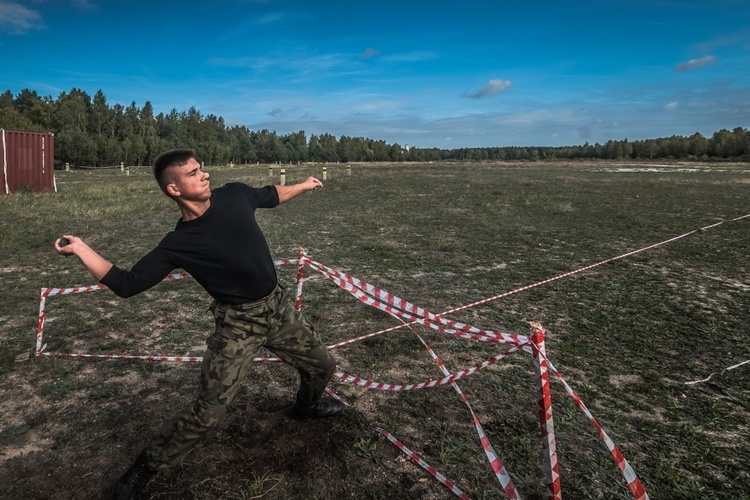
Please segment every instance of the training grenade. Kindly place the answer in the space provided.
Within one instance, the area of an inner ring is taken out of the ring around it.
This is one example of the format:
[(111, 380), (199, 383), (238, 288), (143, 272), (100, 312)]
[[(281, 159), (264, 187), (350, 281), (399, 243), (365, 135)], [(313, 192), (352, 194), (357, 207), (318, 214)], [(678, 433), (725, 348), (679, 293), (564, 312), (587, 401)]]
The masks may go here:
[(59, 243), (60, 247), (64, 247), (68, 245), (70, 242), (67, 238), (63, 237), (62, 236)]

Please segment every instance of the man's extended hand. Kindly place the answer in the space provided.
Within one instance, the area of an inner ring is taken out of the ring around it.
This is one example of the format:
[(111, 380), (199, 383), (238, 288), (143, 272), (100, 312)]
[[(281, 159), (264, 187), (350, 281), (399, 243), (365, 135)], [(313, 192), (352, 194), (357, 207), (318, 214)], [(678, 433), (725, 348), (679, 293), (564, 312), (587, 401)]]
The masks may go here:
[(310, 176), (304, 181), (300, 183), (289, 185), (275, 185), (279, 198), (279, 204), (283, 203), (306, 191), (314, 190), (323, 186), (321, 181), (314, 177)]
[(306, 190), (313, 190), (323, 186), (322, 182), (318, 179), (314, 177), (310, 176), (302, 183), (305, 187), (306, 185)]
[(81, 261), (87, 269), (97, 280), (101, 280), (109, 271), (112, 267), (112, 264), (88, 246), (84, 241), (77, 237), (67, 234), (62, 236), (68, 240), (68, 244), (61, 247), (61, 237), (54, 242), (54, 248), (57, 253), (64, 256), (76, 255)]
[[(54, 242), (54, 248), (57, 253), (61, 255), (67, 256), (74, 255), (76, 246), (83, 242), (80, 238), (70, 235), (63, 235), (63, 237), (58, 239)], [(67, 244), (62, 245), (63, 239), (67, 239)]]

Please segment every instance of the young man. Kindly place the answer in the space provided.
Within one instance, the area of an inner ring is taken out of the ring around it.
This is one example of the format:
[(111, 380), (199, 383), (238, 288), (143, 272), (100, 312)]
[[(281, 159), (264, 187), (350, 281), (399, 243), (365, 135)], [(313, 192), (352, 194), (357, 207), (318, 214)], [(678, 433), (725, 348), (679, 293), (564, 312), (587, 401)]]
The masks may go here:
[(182, 215), (173, 231), (169, 232), (156, 247), (142, 258), (128, 272), (113, 265), (76, 236), (64, 235), (69, 242), (63, 247), (57, 239), (54, 246), (58, 254), (77, 256), (93, 276), (121, 297), (130, 297), (155, 285), (176, 268), (181, 268), (192, 275), (214, 299), (210, 309), (215, 319), (215, 332), (207, 340), (208, 349), (201, 369), (199, 393), (194, 402), (151, 440), (132, 466), (115, 485), (112, 496), (117, 499), (134, 498), (156, 472), (177, 463), (202, 437), (222, 420), (257, 349), (264, 346), (298, 370), (301, 379), (292, 413), (299, 418), (332, 416), (342, 412), (342, 404), (333, 398), (321, 397), (335, 367), (335, 361), (314, 331), (313, 326), (294, 308), (292, 299), (278, 284), (274, 264), (265, 239), (255, 219), (255, 208), (272, 208), (305, 192), (323, 186), (317, 178), (309, 177), (300, 184), (255, 188), (235, 182), (211, 191), (208, 176), (195, 158), (195, 150), (177, 149), (160, 154), (154, 162), (154, 175), (163, 192), (175, 201)]

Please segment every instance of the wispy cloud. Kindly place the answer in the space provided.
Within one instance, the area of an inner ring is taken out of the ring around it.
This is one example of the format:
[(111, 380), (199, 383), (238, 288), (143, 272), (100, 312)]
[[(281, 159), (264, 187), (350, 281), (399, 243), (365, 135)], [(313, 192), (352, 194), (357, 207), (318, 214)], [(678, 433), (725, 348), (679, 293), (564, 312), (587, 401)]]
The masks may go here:
[(282, 114), (282, 112), (281, 108), (275, 108), (267, 114), (270, 116), (278, 117)]
[(217, 57), (209, 58), (207, 62), (212, 65), (223, 67), (249, 67), (253, 64), (253, 60), (249, 57), (245, 56), (232, 58), (222, 57)]
[(220, 67), (239, 68), (246, 68), (258, 71), (264, 71), (272, 69), (289, 72), (297, 75), (309, 72), (319, 73), (323, 71), (330, 71), (337, 68), (345, 68), (349, 66), (350, 62), (357, 57), (353, 54), (334, 53), (322, 54), (309, 53), (300, 50), (292, 52), (279, 51), (267, 53), (260, 56), (212, 57), (207, 60), (209, 64)]
[(475, 91), (462, 93), (460, 96), (478, 99), (481, 98), (494, 96), (501, 92), (507, 91), (511, 87), (512, 83), (510, 80), (492, 79), (482, 89)]
[(679, 103), (678, 101), (674, 101), (669, 103), (664, 106), (664, 110), (669, 111), (674, 111), (678, 109), (679, 107)]
[(97, 9), (97, 6), (93, 4), (88, 0), (71, 0), (72, 5), (82, 11), (88, 11)]
[(710, 65), (716, 62), (717, 58), (713, 55), (709, 55), (700, 58), (688, 60), (688, 61), (676, 65), (674, 69), (677, 71), (686, 71), (694, 69), (699, 69)]
[(437, 54), (431, 51), (412, 51), (412, 52), (392, 54), (393, 55), (384, 56), (383, 60), (387, 62), (415, 62), (433, 60), (437, 58)]
[(746, 44), (750, 38), (750, 34), (744, 33), (740, 33), (736, 34), (731, 34), (724, 36), (715, 38), (695, 44), (695, 49), (701, 52), (712, 52), (718, 49), (729, 46)]
[(275, 13), (270, 13), (262, 16), (257, 19), (257, 24), (272, 24), (281, 22), (284, 18), (283, 14), (279, 12), (273, 12)]
[(10, 34), (21, 35), (32, 29), (41, 29), (45, 27), (44, 21), (39, 13), (21, 5), (22, 4), (0, 1), (0, 28)]
[(363, 59), (368, 59), (377, 56), (381, 54), (381, 51), (371, 48), (367, 48), (363, 54)]

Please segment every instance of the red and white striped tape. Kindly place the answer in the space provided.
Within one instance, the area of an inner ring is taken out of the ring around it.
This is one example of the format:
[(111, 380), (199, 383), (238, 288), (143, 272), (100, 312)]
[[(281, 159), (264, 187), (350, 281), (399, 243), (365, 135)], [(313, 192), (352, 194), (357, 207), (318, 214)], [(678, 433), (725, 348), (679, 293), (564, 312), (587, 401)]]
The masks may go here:
[(173, 362), (202, 362), (203, 358), (202, 356), (173, 356), (151, 355), (121, 355), (99, 354), (71, 353), (42, 352), (38, 354), (42, 356), (57, 357), (90, 358), (95, 359), (139, 360)]
[(581, 399), (564, 379), (560, 373), (549, 360), (546, 356), (542, 355), (546, 362), (548, 369), (553, 372), (558, 379), (563, 385), (566, 391), (573, 399), (576, 404), (584, 413), (589, 419), (594, 426), (618, 465), (633, 495), (636, 500), (648, 500), (649, 497), (642, 483), (628, 462), (619, 450), (615, 444), (609, 437), (596, 419), (591, 413)]
[(409, 384), (393, 384), (373, 381), (354, 376), (341, 371), (336, 371), (332, 374), (344, 382), (370, 389), (399, 392), (424, 389), (445, 385), (475, 373), (482, 369), (492, 365), (511, 354), (523, 349), (526, 344), (519, 346), (514, 346), (507, 351), (492, 357), (488, 359), (479, 365), (457, 372), (452, 373), (445, 377), (424, 382)]
[[(508, 497), (514, 500), (521, 498), (509, 474), (500, 461), (498, 456), (485, 433), (477, 416), (465, 395), (455, 381), (450, 383), (460, 398), (466, 405), (470, 413), (482, 446), (488, 460), (497, 478)], [(444, 375), (450, 375), (449, 371), (445, 366), (442, 360), (424, 340), (422, 337), (415, 333), (415, 334), (428, 352)]]
[[(427, 471), (440, 482), (455, 494), (462, 498), (469, 498), (460, 489), (455, 486), (453, 482), (445, 478), (445, 476), (438, 472), (420, 457), (410, 450), (401, 442), (397, 439), (388, 431), (381, 427), (370, 426), (377, 432), (387, 437), (389, 441), (416, 463)], [(347, 406), (350, 404), (328, 387), (326, 387), (325, 392), (335, 399)]]
[(302, 290), (303, 284), (304, 270), (305, 264), (302, 258), (304, 254), (304, 251), (302, 247), (299, 247), (299, 258), (297, 259), (298, 267), (297, 279), (296, 282), (295, 307), (298, 311), (301, 310), (302, 300)]
[(440, 315), (434, 314), (386, 291), (305, 257), (306, 264), (325, 276), (359, 300), (359, 301), (402, 319), (406, 319), (411, 322), (406, 324), (420, 324), (459, 337), (485, 342), (508, 343), (519, 345), (526, 343), (529, 339), (519, 335), (480, 329), (471, 325), (447, 319)]
[[(436, 316), (377, 288), (345, 275), (313, 261), (308, 261), (310, 266), (327, 276), (339, 286), (347, 290), (361, 301), (399, 318), (410, 317), (405, 311), (431, 318)], [(553, 428), (553, 421), (551, 413), (551, 399), (543, 396), (540, 401), (540, 423), (545, 441), (545, 458), (548, 468), (548, 495), (556, 499), (561, 497), (560, 477)], [(628, 463), (579, 398), (556, 370), (553, 370), (579, 406), (586, 414), (599, 431), (602, 438), (616, 460), (635, 498), (646, 500), (648, 496), (640, 481)], [(457, 374), (452, 374), (442, 379), (418, 384), (398, 385), (369, 381), (339, 372), (334, 373), (344, 381), (372, 389), (397, 391), (419, 389), (452, 383), (465, 374), (474, 373), (473, 368)], [(545, 380), (547, 364), (552, 368), (543, 351), (527, 342), (517, 347), (529, 349), (537, 354), (541, 374), (540, 391), (550, 382), (547, 376)], [(433, 327), (430, 322), (411, 316), (413, 322)], [(576, 273), (572, 272), (540, 283), (547, 283)], [(471, 331), (474, 327), (461, 324), (460, 329)], [(494, 331), (482, 340), (497, 338)], [(458, 324), (446, 320), (438, 322), (455, 326)], [(515, 348), (501, 355), (500, 359), (515, 350)], [(667, 241), (673, 241), (692, 233), (687, 234)], [(621, 256), (603, 262), (598, 265), (615, 260)], [(533, 287), (529, 286), (517, 290), (519, 291)], [(364, 290), (373, 295), (365, 295)], [(636, 251), (624, 255), (633, 255)], [(374, 297), (384, 299), (378, 301)], [(653, 245), (649, 249), (659, 245)], [(585, 269), (591, 269), (594, 265)]]
[[(102, 355), (93, 355), (77, 353), (64, 353), (44, 352), (44, 346), (42, 344), (42, 340), (46, 314), (45, 306), (47, 297), (80, 293), (103, 290), (109, 288), (102, 284), (65, 288), (42, 288), (40, 294), (40, 306), (38, 318), (36, 338), (36, 356), (59, 356), (89, 358), (120, 359), (150, 359), (164, 361), (190, 361), (201, 360), (197, 358), (178, 356), (168, 356), (160, 355), (144, 357), (140, 356)], [(193, 277), (188, 273), (171, 273), (164, 278), (161, 282), (173, 281), (183, 279), (187, 279)], [(276, 267), (283, 265), (297, 263), (299, 259), (279, 259), (273, 261)]]
[[(301, 253), (299, 259), (285, 259), (274, 262), (278, 265), (300, 262), (300, 270), (305, 264), (323, 274), (364, 303), (380, 309), (392, 316), (412, 322), (376, 333), (385, 333), (413, 324), (418, 324), (464, 338), (489, 342), (513, 343), (513, 347), (504, 353), (497, 355), (474, 367), (447, 375), (443, 378), (415, 384), (391, 384), (366, 380), (338, 371), (333, 374), (343, 381), (363, 387), (380, 390), (401, 391), (422, 389), (451, 383), (459, 391), (455, 381), (480, 370), (519, 350), (535, 352), (527, 336), (478, 329), (470, 325), (445, 319), (443, 315), (481, 304), (547, 283), (639, 252), (683, 237), (693, 232), (577, 270), (436, 315), (385, 291), (311, 260)], [(89, 358), (155, 360), (164, 361), (201, 361), (202, 357), (65, 354), (44, 352), (41, 343), (44, 325), (46, 297), (106, 289), (105, 285), (94, 285), (85, 287), (62, 288), (46, 288), (41, 291), (37, 339), (37, 355)], [(583, 403), (548, 360), (545, 354), (540, 355), (599, 432), (624, 475), (635, 498), (646, 500), (648, 496), (640, 481), (628, 463)], [(486, 453), (507, 494), (513, 498), (518, 493), (490, 445), (479, 425), (477, 429)], [(387, 430), (379, 428), (377, 430), (460, 497), (464, 493), (395, 439)], [(191, 277), (186, 272), (168, 275), (164, 282)], [(279, 361), (279, 358), (254, 358), (259, 361)], [(328, 347), (333, 348), (353, 341), (352, 340)], [(369, 334), (358, 339), (370, 338), (376, 334)], [(541, 404), (546, 416), (547, 403)], [(472, 410), (475, 425), (479, 424)], [(466, 403), (465, 396), (459, 392)], [(551, 422), (551, 417), (545, 420)]]
[(385, 437), (412, 460), (434, 477), (442, 484), (452, 491), (457, 496), (462, 499), (468, 500), (470, 497), (464, 492), (450, 481), (443, 475), (436, 470), (420, 457), (397, 439), (389, 432), (383, 428), (377, 426), (376, 430)]
[(530, 342), (536, 375), (535, 380), (537, 389), (538, 415), (542, 438), (543, 456), (546, 466), (548, 499), (561, 500), (561, 489), (558, 458), (556, 448), (556, 442), (554, 430), (554, 422), (552, 412), (552, 404), (544, 338), (544, 330), (541, 324), (534, 322), (531, 327)]

